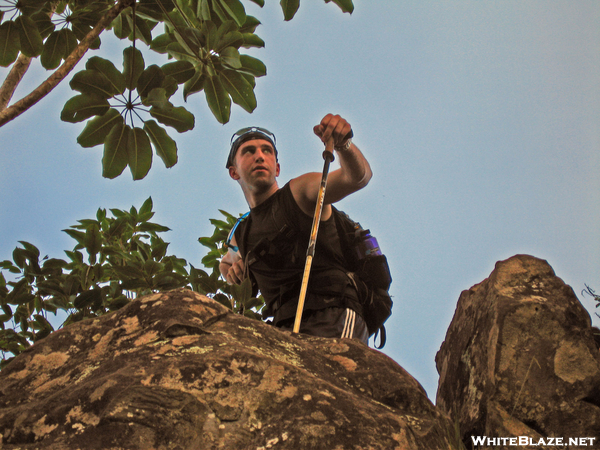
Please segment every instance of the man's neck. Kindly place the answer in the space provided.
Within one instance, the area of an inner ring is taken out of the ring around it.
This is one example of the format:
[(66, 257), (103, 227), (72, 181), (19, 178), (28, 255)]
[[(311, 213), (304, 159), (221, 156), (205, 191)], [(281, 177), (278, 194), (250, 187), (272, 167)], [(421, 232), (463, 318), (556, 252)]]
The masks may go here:
[(279, 188), (277, 183), (275, 181), (268, 189), (264, 191), (253, 191), (247, 190), (249, 191), (244, 190), (244, 194), (248, 204), (251, 209), (259, 205), (265, 201), (273, 195)]

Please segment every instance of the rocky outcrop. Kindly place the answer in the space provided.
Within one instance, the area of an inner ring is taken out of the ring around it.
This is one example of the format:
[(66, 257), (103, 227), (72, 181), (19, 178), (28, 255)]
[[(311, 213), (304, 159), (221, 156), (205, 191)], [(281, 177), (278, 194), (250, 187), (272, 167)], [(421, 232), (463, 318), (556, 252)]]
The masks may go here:
[(463, 441), (469, 449), (472, 445), (471, 436), (530, 436), (534, 443), (545, 437), (600, 437), (600, 354), (594, 340), (589, 315), (580, 303), (571, 288), (556, 276), (547, 262), (530, 256), (519, 255), (498, 263), (489, 278), (461, 294), (454, 317), (436, 359), (440, 380), (437, 396), (437, 406), (450, 414), (460, 425)]
[(78, 323), (54, 333), (13, 360), (0, 374), (0, 445), (1, 449), (252, 449), (419, 449), (430, 450), (456, 448), (451, 441), (455, 431), (450, 421), (431, 404), (420, 384), (391, 359), (357, 341), (319, 338), (287, 333), (263, 323), (233, 314), (216, 302), (185, 289), (140, 298), (121, 310), (101, 318)]

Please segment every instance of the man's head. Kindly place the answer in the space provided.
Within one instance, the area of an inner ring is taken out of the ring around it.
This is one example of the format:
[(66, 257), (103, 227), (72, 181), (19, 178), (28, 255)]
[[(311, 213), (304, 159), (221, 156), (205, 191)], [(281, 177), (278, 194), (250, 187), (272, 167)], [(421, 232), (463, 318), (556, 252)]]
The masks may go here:
[(261, 128), (253, 127), (240, 130), (232, 137), (232, 142), (227, 164), (230, 177), (239, 183), (251, 208), (278, 189), (276, 179), (279, 175), (280, 171), (275, 144), (275, 136), (267, 130)]
[(271, 144), (275, 153), (276, 162), (278, 154), (276, 147), (276, 139), (274, 134), (264, 128), (256, 127), (247, 127), (239, 130), (231, 137), (231, 146), (226, 165), (227, 169), (234, 164), (237, 152), (244, 142), (256, 139), (265, 140), (271, 143)]

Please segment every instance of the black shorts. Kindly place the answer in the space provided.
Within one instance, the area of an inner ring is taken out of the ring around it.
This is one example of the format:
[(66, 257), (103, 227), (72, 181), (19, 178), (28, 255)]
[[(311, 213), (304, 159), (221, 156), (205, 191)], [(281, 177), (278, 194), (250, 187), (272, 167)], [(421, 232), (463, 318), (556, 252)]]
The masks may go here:
[[(304, 312), (300, 327), (300, 333), (323, 337), (344, 338), (356, 338), (368, 345), (368, 330), (365, 322), (363, 318), (353, 310), (349, 308), (333, 307), (323, 309)], [(294, 319), (281, 322), (278, 327), (284, 330), (293, 331)]]

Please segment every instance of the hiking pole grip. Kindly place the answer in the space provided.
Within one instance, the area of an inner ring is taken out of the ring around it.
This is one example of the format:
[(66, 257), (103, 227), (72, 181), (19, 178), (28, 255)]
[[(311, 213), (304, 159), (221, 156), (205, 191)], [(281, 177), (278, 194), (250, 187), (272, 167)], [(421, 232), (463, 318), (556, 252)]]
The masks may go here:
[(296, 314), (293, 329), (293, 333), (299, 333), (303, 311), (312, 261), (314, 256), (319, 226), (324, 203), (324, 199), (330, 162), (334, 159), (333, 151), (334, 145), (333, 136), (327, 141), (323, 157), (325, 161), (323, 171), (321, 182), (318, 194), (308, 248), (306, 260)]
[(333, 137), (330, 137), (326, 143), (325, 149), (323, 152), (323, 159), (327, 161), (332, 162), (336, 159), (333, 152), (334, 148), (334, 141)]

